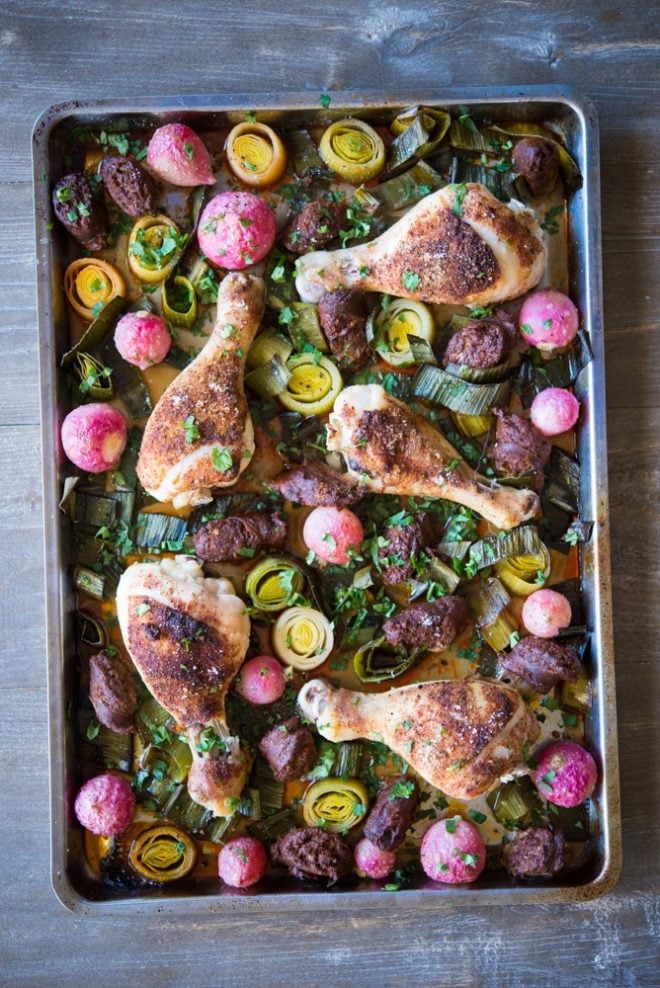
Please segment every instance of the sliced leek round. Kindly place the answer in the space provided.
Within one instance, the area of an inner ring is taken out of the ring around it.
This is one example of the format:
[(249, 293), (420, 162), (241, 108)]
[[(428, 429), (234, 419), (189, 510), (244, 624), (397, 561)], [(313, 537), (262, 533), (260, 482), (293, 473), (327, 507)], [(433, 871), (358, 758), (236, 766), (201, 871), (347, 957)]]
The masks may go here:
[(295, 606), (282, 612), (274, 625), (272, 636), (272, 645), (277, 657), (284, 663), (302, 671), (310, 671), (323, 664), (332, 650), (334, 642), (332, 625), (321, 612), (312, 608)]
[(134, 275), (143, 283), (154, 284), (165, 280), (173, 270), (179, 255), (180, 231), (174, 222), (166, 215), (159, 214), (141, 217), (134, 225), (129, 236), (128, 249), (128, 264)]
[(319, 148), (321, 156), (327, 165), (340, 177), (356, 185), (376, 177), (383, 170), (385, 163), (385, 146), (380, 136), (369, 124), (357, 119), (343, 119), (330, 125), (323, 134)]
[(227, 161), (232, 172), (241, 182), (254, 188), (263, 188), (274, 184), (281, 179), (286, 169), (287, 157), (285, 148), (280, 138), (273, 129), (262, 123), (243, 122), (235, 126), (228, 135), (226, 145)]
[(459, 432), (466, 437), (472, 437), (482, 435), (490, 429), (495, 420), (494, 415), (468, 415), (454, 411), (451, 416), (455, 423)]
[(82, 317), (91, 322), (98, 313), (97, 305), (101, 308), (118, 296), (125, 297), (126, 293), (125, 281), (119, 270), (107, 261), (95, 258), (79, 258), (69, 264), (64, 275), (64, 287), (66, 298), (73, 309)]
[(303, 572), (295, 563), (284, 557), (271, 556), (262, 560), (253, 567), (246, 579), (246, 591), (254, 607), (261, 611), (272, 612), (280, 611), (295, 600), (296, 595), (300, 595), (305, 583)]
[(197, 301), (194, 287), (190, 280), (183, 276), (178, 275), (164, 282), (162, 293), (162, 307), (165, 318), (176, 325), (191, 327), (197, 318)]
[(257, 336), (247, 354), (246, 367), (251, 370), (266, 364), (277, 354), (283, 361), (287, 361), (293, 350), (293, 344), (274, 329), (268, 327)]
[(286, 365), (291, 374), (285, 389), (276, 397), (290, 411), (298, 412), (305, 416), (321, 416), (331, 411), (335, 401), (343, 386), (341, 374), (335, 364), (327, 358), (310, 353), (303, 353), (288, 360)]
[(495, 570), (500, 581), (512, 594), (520, 596), (528, 596), (544, 585), (550, 575), (551, 565), (551, 559), (549, 551), (543, 543), (539, 543), (539, 549), (538, 553), (515, 556), (503, 560), (495, 564)]
[(369, 335), (373, 334), (374, 346), (383, 360), (394, 366), (407, 366), (415, 363), (415, 358), (410, 346), (409, 335), (432, 344), (435, 336), (435, 323), (431, 310), (423, 303), (397, 297), (387, 307), (377, 310), (368, 330)]
[(334, 833), (343, 833), (358, 824), (366, 815), (368, 806), (368, 793), (366, 787), (359, 780), (346, 778), (328, 777), (312, 784), (306, 791), (303, 802), (303, 816), (306, 823), (310, 826), (322, 827), (326, 831)]
[(139, 876), (151, 882), (164, 883), (174, 881), (188, 875), (194, 867), (197, 855), (196, 846), (186, 832), (171, 824), (162, 824), (145, 830), (132, 842), (128, 856), (129, 864)]

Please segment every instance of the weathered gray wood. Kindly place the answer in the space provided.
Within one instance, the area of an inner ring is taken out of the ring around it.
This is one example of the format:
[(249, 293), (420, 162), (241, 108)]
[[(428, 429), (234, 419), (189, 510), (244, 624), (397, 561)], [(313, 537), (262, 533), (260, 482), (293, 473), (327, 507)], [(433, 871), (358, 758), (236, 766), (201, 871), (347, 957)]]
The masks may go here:
[[(657, 184), (658, 62), (657, 6), (651, 3), (588, 0), (538, 5), (530, 0), (413, 2), (291, 0), (287, 5), (260, 0), (214, 4), (86, 0), (12, 0), (3, 4), (0, 25), (0, 91), (5, 96), (0, 129), (0, 279), (3, 317), (0, 321), (0, 454), (3, 466), (0, 494), (0, 539), (4, 552), (0, 591), (2, 824), (0, 839), (3, 922), (0, 927), (0, 982), (19, 988), (44, 985), (232, 985), (400, 985), (407, 982), (455, 986), (658, 985), (658, 788), (652, 753), (657, 747), (657, 646), (653, 628), (658, 592), (657, 557), (659, 300), (654, 281), (660, 209)], [(49, 103), (73, 97), (310, 90), (445, 87), (451, 84), (497, 85), (565, 82), (595, 99), (601, 119), (605, 304), (615, 616), (624, 834), (624, 875), (616, 891), (598, 902), (565, 908), (426, 909), (219, 919), (211, 917), (89, 920), (72, 917), (58, 905), (48, 886), (48, 777), (41, 551), (41, 514), (29, 137), (33, 118)]]

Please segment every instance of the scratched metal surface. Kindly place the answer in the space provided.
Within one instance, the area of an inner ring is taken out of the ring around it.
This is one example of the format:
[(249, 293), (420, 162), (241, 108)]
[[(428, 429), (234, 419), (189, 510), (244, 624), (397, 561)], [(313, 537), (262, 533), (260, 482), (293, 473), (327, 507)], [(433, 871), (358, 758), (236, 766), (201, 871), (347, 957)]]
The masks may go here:
[[(277, 3), (225, 1), (215, 12), (210, 4), (127, 2), (3, 2), (0, 26), (0, 90), (4, 97), (0, 141), (0, 277), (3, 289), (0, 438), (3, 473), (0, 518), (4, 562), (0, 594), (1, 810), (0, 871), (4, 920), (0, 927), (0, 982), (13, 986), (78, 985), (250, 985), (400, 985), (412, 975), (430, 985), (524, 986), (587, 985), (658, 985), (658, 789), (649, 755), (658, 733), (653, 707), (657, 663), (652, 621), (658, 592), (657, 551), (658, 374), (657, 293), (652, 278), (660, 209), (657, 189), (658, 33), (653, 4), (598, 2), (536, 4), (522, 0), (385, 5), (382, 1)], [(323, 92), (338, 88), (440, 88), (445, 85), (535, 84), (567, 82), (596, 101), (601, 121), (608, 424), (624, 854), (623, 878), (613, 893), (595, 902), (571, 906), (409, 909), (384, 915), (381, 910), (219, 918), (163, 917), (92, 920), (73, 917), (58, 905), (48, 885), (48, 810), (38, 400), (29, 148), (31, 124), (39, 111), (52, 102), (84, 96), (301, 90)]]

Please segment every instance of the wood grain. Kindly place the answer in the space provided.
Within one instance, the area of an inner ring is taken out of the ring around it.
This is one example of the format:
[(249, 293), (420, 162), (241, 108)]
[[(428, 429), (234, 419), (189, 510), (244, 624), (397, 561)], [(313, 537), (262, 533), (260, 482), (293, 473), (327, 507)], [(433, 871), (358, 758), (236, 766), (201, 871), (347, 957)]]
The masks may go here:
[[(0, 595), (0, 675), (2, 784), (0, 982), (15, 988), (94, 985), (221, 986), (398, 986), (410, 980), (430, 985), (530, 988), (559, 985), (649, 986), (658, 984), (658, 789), (649, 768), (657, 741), (657, 643), (653, 628), (658, 592), (658, 433), (659, 300), (654, 281), (658, 248), (658, 17), (654, 3), (587, 0), (538, 5), (530, 0), (412, 2), (291, 0), (287, 5), (261, 0), (213, 4), (86, 0), (8, 0), (0, 24), (0, 91), (4, 96), (0, 135), (0, 277), (3, 318), (0, 322), (0, 459), (4, 468), (0, 499), (0, 540), (4, 550)], [(271, 92), (424, 87), (439, 94), (449, 85), (523, 85), (567, 83), (596, 101), (601, 123), (606, 344), (617, 671), (624, 834), (624, 875), (618, 887), (603, 900), (572, 907), (410, 910), (185, 919), (176, 916), (88, 919), (68, 915), (57, 903), (48, 885), (48, 768), (43, 617), (39, 427), (31, 205), (30, 128), (35, 117), (49, 103), (76, 97)]]

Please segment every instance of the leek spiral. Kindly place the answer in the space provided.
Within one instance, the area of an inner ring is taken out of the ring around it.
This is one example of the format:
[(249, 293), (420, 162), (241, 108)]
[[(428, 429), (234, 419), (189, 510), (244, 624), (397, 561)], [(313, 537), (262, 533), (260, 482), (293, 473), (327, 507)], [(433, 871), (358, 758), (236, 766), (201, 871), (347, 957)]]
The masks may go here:
[(305, 353), (288, 359), (287, 367), (292, 374), (284, 389), (278, 396), (278, 400), (290, 411), (298, 412), (305, 416), (321, 416), (331, 411), (335, 401), (343, 386), (341, 374), (335, 364), (328, 358), (309, 353)]
[(102, 307), (118, 296), (125, 297), (126, 289), (124, 278), (118, 270), (108, 262), (97, 258), (80, 258), (71, 262), (66, 269), (64, 276), (64, 289), (67, 300), (76, 313), (90, 322), (95, 318), (96, 311), (95, 307), (100, 303)]
[(342, 178), (356, 185), (374, 178), (383, 170), (385, 163), (385, 147), (380, 135), (368, 124), (358, 119), (344, 119), (331, 124), (323, 134), (319, 148), (321, 156), (327, 165)]
[(334, 777), (328, 777), (312, 784), (305, 793), (303, 804), (303, 817), (308, 826), (322, 826), (327, 832), (342, 833), (358, 824), (366, 816), (368, 805), (368, 794), (365, 786), (359, 780)]
[(286, 169), (287, 161), (286, 151), (280, 138), (273, 129), (262, 123), (243, 122), (235, 126), (228, 135), (226, 147), (228, 165), (233, 173), (241, 182), (254, 188), (261, 188), (273, 185), (281, 179)]
[(185, 877), (194, 867), (197, 855), (196, 846), (188, 835), (181, 829), (172, 825), (159, 825), (145, 830), (132, 842), (128, 856), (129, 863), (135, 872), (146, 880), (161, 883), (169, 882)]
[(322, 613), (310, 607), (296, 607), (285, 610), (278, 618), (273, 628), (272, 643), (276, 655), (283, 663), (303, 671), (307, 671), (317, 668), (326, 660), (333, 648), (334, 638), (332, 626)]

